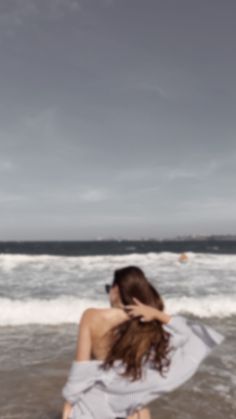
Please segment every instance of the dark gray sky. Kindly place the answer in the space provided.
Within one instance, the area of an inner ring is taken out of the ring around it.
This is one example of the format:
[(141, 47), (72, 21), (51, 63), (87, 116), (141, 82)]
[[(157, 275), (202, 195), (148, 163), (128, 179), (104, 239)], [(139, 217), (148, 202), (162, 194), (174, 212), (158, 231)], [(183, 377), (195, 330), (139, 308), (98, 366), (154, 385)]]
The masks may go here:
[(0, 239), (86, 239), (102, 237), (169, 237), (181, 234), (236, 233), (236, 204), (235, 185), (236, 163), (236, 4), (234, 0), (24, 0), (0, 0)]

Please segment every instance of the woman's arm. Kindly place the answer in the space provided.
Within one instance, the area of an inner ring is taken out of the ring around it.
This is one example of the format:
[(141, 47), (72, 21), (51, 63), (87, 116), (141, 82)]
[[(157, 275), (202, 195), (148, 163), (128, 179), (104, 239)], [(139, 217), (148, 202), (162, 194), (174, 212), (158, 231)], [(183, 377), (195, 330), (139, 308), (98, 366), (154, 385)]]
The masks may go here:
[(132, 416), (128, 416), (128, 418), (126, 419), (151, 419), (151, 415), (149, 410), (148, 408), (144, 408), (140, 410), (133, 415)]
[(92, 345), (91, 336), (91, 331), (90, 326), (92, 321), (93, 313), (94, 315), (94, 310), (93, 308), (89, 308), (84, 311), (80, 321), (77, 342), (75, 360), (77, 361), (81, 361), (90, 360), (91, 358)]
[(62, 419), (68, 419), (71, 412), (72, 407), (70, 403), (66, 401), (63, 406), (62, 417)]
[(144, 304), (137, 299), (133, 298), (135, 305), (131, 305), (123, 306), (123, 308), (128, 310), (128, 314), (132, 317), (140, 317), (140, 321), (145, 322), (157, 320), (163, 323), (163, 328), (172, 335), (172, 344), (175, 346), (179, 346), (187, 343), (189, 339), (191, 334), (191, 330), (188, 325), (185, 317), (178, 315), (171, 315), (154, 307)]
[(124, 310), (126, 310), (131, 317), (141, 317), (141, 321), (145, 322), (147, 321), (158, 320), (163, 323), (166, 324), (170, 322), (171, 318), (171, 316), (165, 312), (157, 309), (157, 308), (144, 304), (137, 299), (138, 298), (133, 298), (135, 305), (129, 305), (123, 306)]
[[(82, 361), (89, 360), (91, 357), (91, 346), (92, 348), (91, 339), (91, 333), (90, 328), (91, 320), (93, 313), (93, 309), (86, 309), (83, 314), (80, 321), (76, 348), (75, 360), (78, 361)], [(63, 408), (62, 419), (68, 419), (70, 415), (72, 407), (72, 406), (67, 400), (64, 404)]]

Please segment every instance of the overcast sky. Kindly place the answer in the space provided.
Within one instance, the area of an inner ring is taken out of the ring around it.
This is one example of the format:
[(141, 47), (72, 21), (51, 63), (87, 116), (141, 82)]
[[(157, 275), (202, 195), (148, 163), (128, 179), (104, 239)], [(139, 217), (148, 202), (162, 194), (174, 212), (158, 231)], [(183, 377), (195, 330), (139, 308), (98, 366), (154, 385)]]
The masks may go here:
[(236, 156), (236, 0), (1, 0), (0, 5), (0, 240), (61, 239), (87, 239), (111, 237), (137, 238), (150, 236), (158, 238), (186, 234), (236, 233), (236, 196), (235, 192)]

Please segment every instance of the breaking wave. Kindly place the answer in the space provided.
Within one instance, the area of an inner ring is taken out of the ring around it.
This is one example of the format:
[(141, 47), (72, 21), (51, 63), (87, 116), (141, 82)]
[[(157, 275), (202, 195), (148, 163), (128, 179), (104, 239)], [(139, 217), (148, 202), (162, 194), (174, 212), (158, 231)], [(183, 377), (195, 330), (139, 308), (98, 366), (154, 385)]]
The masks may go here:
[[(0, 326), (10, 325), (14, 326), (21, 325), (37, 324), (48, 325), (59, 325), (65, 323), (78, 323), (82, 314), (85, 309), (90, 307), (103, 308), (109, 307), (107, 301), (88, 299), (80, 299), (72, 297), (62, 297), (54, 299), (41, 299), (13, 300), (6, 298), (0, 298)], [(174, 298), (165, 298), (167, 312), (174, 314), (188, 314), (203, 318), (209, 318), (213, 317), (224, 318), (236, 315), (236, 296), (210, 296), (199, 298), (186, 297)]]

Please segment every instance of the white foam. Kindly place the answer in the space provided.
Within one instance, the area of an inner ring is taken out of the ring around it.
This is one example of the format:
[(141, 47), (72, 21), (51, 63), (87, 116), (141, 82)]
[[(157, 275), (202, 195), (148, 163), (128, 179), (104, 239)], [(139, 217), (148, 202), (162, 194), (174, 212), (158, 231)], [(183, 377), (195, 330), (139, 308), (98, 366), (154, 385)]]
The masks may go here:
[(166, 299), (166, 309), (171, 313), (184, 313), (193, 315), (202, 318), (204, 317), (209, 318), (214, 317), (223, 318), (230, 317), (236, 314), (236, 295), (229, 296), (208, 296), (199, 298), (187, 297), (182, 297)]
[[(0, 325), (5, 326), (10, 325), (14, 326), (21, 325), (37, 324), (48, 325), (57, 325), (65, 323), (78, 323), (84, 310), (89, 307), (109, 307), (107, 301), (88, 299), (79, 299), (72, 297), (61, 297), (56, 299), (46, 300), (39, 299), (17, 300), (12, 300), (5, 298), (0, 298)], [(212, 317), (225, 318), (231, 316), (236, 315), (236, 296), (211, 296), (213, 297), (195, 298), (186, 297), (178, 298), (170, 298), (165, 299), (166, 305), (166, 309), (172, 314), (181, 313), (194, 315), (198, 317)]]
[(0, 298), (0, 326), (9, 325), (22, 325), (35, 324), (54, 325), (66, 323), (75, 323), (79, 322), (81, 315), (86, 308), (91, 307), (108, 307), (108, 303), (100, 301), (85, 299), (78, 299), (71, 297), (62, 297), (57, 299), (45, 300), (39, 299), (17, 300), (12, 300), (5, 298)]
[[(18, 255), (0, 254), (0, 295), (5, 298), (0, 299), (0, 325), (9, 324), (56, 324), (77, 322), (83, 309), (92, 305), (98, 306), (107, 304), (104, 286), (106, 282), (111, 282), (114, 270), (129, 264), (134, 264), (141, 267), (149, 278), (167, 301), (167, 306), (170, 311), (193, 314), (199, 317), (228, 317), (236, 314), (236, 255), (218, 255), (187, 252), (188, 262), (184, 264), (179, 263), (179, 254), (166, 252), (158, 253), (150, 252), (145, 254), (115, 255), (80, 256)], [(74, 297), (80, 295), (80, 299)]]
[[(115, 255), (110, 254), (102, 255), (72, 256), (50, 255), (45, 254), (41, 255), (15, 254), (9, 254), (5, 253), (0, 254), (0, 266), (4, 267), (5, 266), (10, 269), (22, 264), (43, 263), (60, 263), (62, 262), (70, 264), (68, 265), (78, 262), (88, 266), (92, 263), (103, 263), (112, 262), (140, 260), (140, 261), (149, 259), (161, 262), (177, 262), (180, 255), (180, 253), (174, 252), (160, 252), (158, 253), (152, 252), (146, 253), (135, 253)], [(236, 255), (203, 253), (185, 252), (188, 258), (189, 264), (194, 263), (220, 265), (225, 265), (232, 264), (236, 266)]]

